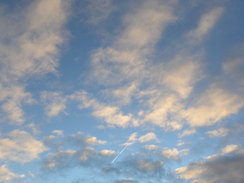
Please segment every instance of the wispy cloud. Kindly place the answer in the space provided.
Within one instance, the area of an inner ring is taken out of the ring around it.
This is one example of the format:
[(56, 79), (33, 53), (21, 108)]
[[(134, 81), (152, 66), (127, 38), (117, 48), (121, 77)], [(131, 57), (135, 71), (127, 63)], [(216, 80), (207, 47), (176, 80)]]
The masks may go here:
[[(24, 112), (22, 109), (22, 103), (28, 103), (31, 99), (31, 94), (25, 90), (25, 85), (21, 84), (20, 80), (27, 79), (31, 76), (38, 77), (48, 73), (56, 73), (56, 67), (58, 66), (59, 46), (64, 43), (66, 38), (64, 29), (63, 27), (67, 19), (69, 3), (68, 1), (56, 0), (50, 2), (46, 0), (41, 0), (32, 3), (21, 12), (16, 11), (16, 19), (7, 14), (2, 16), (6, 17), (1, 19), (2, 20), (1, 32), (6, 32), (6, 26), (8, 30), (15, 30), (0, 37), (1, 72), (0, 77), (0, 92), (3, 97), (2, 97), (1, 101), (3, 101), (2, 109), (7, 112), (7, 116), (12, 122), (23, 123), (25, 119), (23, 118)], [(4, 95), (6, 91), (14, 93), (14, 95)], [(16, 25), (20, 26), (17, 28), (14, 26)]]

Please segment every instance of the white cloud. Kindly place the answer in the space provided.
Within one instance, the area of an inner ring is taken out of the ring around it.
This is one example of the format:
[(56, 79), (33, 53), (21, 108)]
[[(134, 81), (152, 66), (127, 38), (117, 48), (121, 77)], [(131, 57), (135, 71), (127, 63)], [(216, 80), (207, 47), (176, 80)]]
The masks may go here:
[(168, 159), (172, 159), (176, 160), (180, 158), (179, 154), (180, 156), (180, 151), (179, 151), (175, 148), (171, 149), (167, 149), (162, 151), (161, 154)]
[(6, 182), (15, 180), (20, 179), (25, 177), (25, 175), (24, 174), (20, 175), (16, 174), (12, 172), (7, 167), (7, 165), (4, 165), (0, 166), (0, 182)]
[(170, 61), (166, 67), (166, 71), (164, 75), (163, 80), (164, 84), (174, 91), (178, 93), (181, 98), (187, 98), (192, 90), (193, 89), (193, 85), (202, 78), (200, 71), (200, 63), (197, 57), (195, 56), (180, 54), (178, 54), (174, 59)]
[(143, 147), (146, 148), (144, 149), (151, 150), (158, 149), (159, 147), (155, 145), (147, 145)]
[(32, 95), (28, 92), (24, 91), (24, 87), (19, 85), (15, 85), (7, 87), (2, 87), (0, 82), (0, 95), (1, 93), (0, 101), (4, 103), (2, 105), (1, 107), (3, 112), (4, 110), (5, 114), (5, 115), (12, 123), (21, 124), (25, 121), (24, 114), (24, 112), (21, 107), (22, 107), (23, 104), (31, 104), (35, 101), (32, 99)]
[(46, 106), (45, 109), (47, 116), (52, 117), (54, 117), (58, 115), (62, 112), (65, 113), (67, 98), (67, 97), (62, 96), (62, 93), (60, 92), (52, 92), (44, 91), (42, 92), (41, 93), (41, 97), (42, 103), (43, 101)]
[(125, 105), (129, 104), (130, 102), (131, 104), (131, 98), (135, 93), (137, 89), (137, 87), (135, 83), (130, 84), (132, 85), (122, 87), (114, 90), (109, 91), (107, 92), (111, 95), (112, 94), (117, 100), (118, 98), (119, 103)]
[(229, 130), (225, 128), (219, 128), (219, 129), (211, 131), (206, 132), (207, 135), (209, 135), (209, 137), (222, 137), (226, 136), (229, 132), (231, 130)]
[(138, 133), (136, 132), (135, 132), (131, 134), (128, 138), (127, 142), (122, 145), (128, 146), (133, 144), (137, 142), (141, 143), (145, 143), (150, 141), (153, 140), (158, 140), (156, 134), (155, 134), (152, 132), (150, 132), (144, 135), (139, 137), (138, 139), (137, 137)]
[(185, 111), (184, 110), (183, 114), (184, 115), (191, 127), (203, 126), (208, 126), (213, 124), (224, 118), (236, 113), (237, 113), (240, 108), (243, 107), (244, 103), (241, 96), (239, 96), (239, 95), (217, 87), (214, 85), (208, 89), (197, 99), (195, 107), (191, 107)]
[[(15, 9), (14, 15), (6, 13), (1, 18), (2, 25), (0, 29), (1, 33), (0, 40), (0, 54), (1, 58), (0, 62), (1, 66), (0, 71), (0, 85), (1, 101), (3, 101), (2, 109), (7, 114), (7, 118), (14, 122), (20, 124), (25, 121), (22, 106), (25, 103), (31, 103), (31, 94), (25, 91), (25, 84), (21, 84), (31, 77), (36, 76), (38, 77), (48, 73), (56, 73), (56, 67), (58, 66), (59, 46), (65, 42), (64, 25), (66, 21), (68, 14), (69, 1), (55, 0), (51, 2), (47, 0), (40, 0), (31, 3), (28, 7), (24, 7), (24, 10), (20, 11)], [(8, 92), (7, 96), (3, 93)], [(8, 95), (10, 92), (13, 95)]]
[(180, 146), (192, 144), (189, 142), (185, 142), (180, 140), (177, 144), (177, 146)]
[(3, 160), (7, 160), (19, 162), (24, 163), (29, 162), (35, 159), (39, 158), (38, 155), (43, 152), (47, 150), (47, 149), (43, 144), (43, 143), (37, 140), (28, 133), (24, 131), (16, 130), (14, 130), (7, 134), (8, 138), (1, 138), (0, 141), (0, 159)]
[(102, 150), (101, 149), (100, 154), (106, 156), (111, 156), (116, 154), (116, 152), (111, 150)]
[(197, 133), (196, 129), (189, 129), (185, 130), (177, 135), (180, 137), (181, 138), (185, 136), (189, 136)]
[(103, 84), (117, 84), (121, 81), (130, 79), (131, 78), (141, 78), (146, 71), (145, 68), (145, 64), (147, 61), (146, 57), (150, 53), (155, 44), (159, 39), (161, 35), (167, 24), (174, 21), (173, 11), (174, 7), (169, 3), (154, 0), (149, 2), (151, 3), (146, 2), (142, 5), (137, 8), (135, 8), (134, 13), (128, 14), (124, 17), (124, 28), (120, 35), (119, 34), (117, 38), (110, 47), (98, 49), (92, 56), (92, 62), (94, 70), (93, 75), (96, 79), (98, 81)]
[(177, 131), (182, 129), (183, 125), (181, 123), (177, 122), (168, 122), (167, 121), (166, 126), (165, 128), (167, 132), (168, 130), (171, 131)]
[(104, 119), (106, 123), (113, 125), (117, 125), (122, 127), (126, 127), (129, 126), (130, 123), (129, 123), (131, 119), (131, 115), (123, 115), (119, 108), (115, 107), (106, 106), (93, 112), (93, 115), (96, 117)]
[(90, 137), (86, 139), (85, 138), (85, 142), (88, 144), (94, 145), (101, 144), (105, 144), (108, 142), (100, 140), (99, 140), (95, 137)]
[(141, 143), (143, 143), (153, 140), (157, 140), (157, 136), (152, 132), (149, 132), (151, 133), (146, 133), (148, 134), (142, 136), (137, 140)]
[(227, 145), (227, 146), (221, 149), (221, 153), (224, 154), (232, 153), (233, 152), (237, 150), (238, 148), (239, 150), (239, 146), (234, 144), (230, 144), (232, 145)]
[(172, 149), (166, 149), (161, 152), (161, 153), (165, 158), (170, 159), (177, 160), (181, 158), (182, 156), (187, 155), (189, 150), (188, 149), (184, 149), (179, 151), (178, 149), (174, 148)]
[(93, 99), (89, 97), (87, 92), (85, 91), (78, 91), (68, 97), (72, 100), (80, 102), (79, 107), (80, 109), (87, 108), (92, 108), (93, 110), (92, 115), (96, 117), (104, 120), (108, 125), (109, 126), (110, 125), (113, 127), (115, 125), (123, 127), (134, 126), (138, 125), (135, 119), (132, 119), (132, 115), (130, 114), (124, 115), (120, 109), (119, 107), (110, 106), (107, 104), (101, 103), (95, 99)]
[(153, 123), (154, 124), (158, 126), (163, 127), (167, 126), (168, 122), (168, 118), (167, 117), (169, 113), (173, 113), (178, 107), (178, 102), (174, 95), (170, 95), (172, 96), (163, 97), (159, 100), (153, 101), (151, 108), (151, 111), (147, 112), (145, 115), (144, 121)]
[(58, 136), (63, 135), (63, 131), (59, 130), (53, 130), (52, 133), (58, 135)]

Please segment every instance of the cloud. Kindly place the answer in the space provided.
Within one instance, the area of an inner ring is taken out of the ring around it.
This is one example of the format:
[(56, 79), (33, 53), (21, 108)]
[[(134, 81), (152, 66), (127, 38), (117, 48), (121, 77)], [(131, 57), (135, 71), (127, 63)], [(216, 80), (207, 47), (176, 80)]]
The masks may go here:
[(224, 154), (231, 153), (235, 151), (239, 148), (238, 145), (230, 144), (232, 145), (227, 145), (227, 146), (221, 149), (221, 153)]
[(122, 81), (127, 80), (131, 78), (135, 78), (142, 77), (145, 72), (145, 64), (147, 61), (147, 57), (152, 50), (156, 43), (160, 38), (161, 34), (167, 25), (171, 22), (175, 20), (173, 13), (174, 8), (172, 4), (165, 2), (161, 2), (154, 0), (149, 3), (145, 1), (144, 3), (137, 8), (135, 8), (134, 13), (128, 13), (124, 18), (124, 26), (123, 30), (117, 37), (117, 39), (112, 42), (111, 46), (104, 48), (100, 48), (95, 51), (92, 56), (93, 76), (96, 80), (102, 84), (117, 84)]
[(206, 132), (206, 134), (210, 137), (222, 137), (226, 136), (229, 132), (231, 130), (229, 130), (225, 128), (219, 128), (219, 129), (211, 131)]
[(60, 92), (52, 92), (44, 91), (42, 92), (41, 93), (41, 98), (42, 102), (46, 105), (45, 109), (47, 116), (52, 117), (54, 117), (58, 115), (62, 112), (65, 113), (67, 98), (61, 95), (63, 94)]
[(25, 175), (24, 174), (20, 175), (16, 174), (12, 172), (7, 167), (7, 165), (3, 165), (1, 166), (0, 167), (0, 182), (7, 182), (17, 180), (25, 177)]
[[(144, 121), (154, 123), (152, 124), (162, 127), (172, 126), (168, 122), (168, 118), (167, 118), (169, 113), (174, 113), (176, 109), (177, 111), (178, 106), (178, 102), (177, 98), (173, 95), (165, 97), (160, 97), (160, 99), (153, 102), (151, 108), (145, 115)], [(156, 97), (155, 99), (157, 99)]]
[(131, 134), (128, 138), (127, 142), (122, 145), (127, 146), (128, 146), (133, 144), (137, 142), (141, 143), (145, 143), (150, 141), (152, 140), (156, 140), (156, 141), (158, 140), (156, 134), (155, 134), (152, 132), (150, 132), (144, 135), (139, 137), (138, 139), (137, 136), (138, 134), (139, 133), (135, 132)]
[(214, 124), (222, 119), (227, 117), (238, 112), (238, 110), (242, 108), (244, 104), (241, 99), (241, 98), (242, 97), (237, 94), (231, 92), (218, 87), (215, 85), (211, 85), (196, 101), (196, 103), (194, 107), (190, 107), (190, 108), (183, 112), (183, 114), (187, 120), (190, 126), (194, 127), (205, 126), (209, 126)]
[(192, 143), (188, 142), (185, 142), (180, 140), (179, 142), (178, 140), (177, 146), (190, 145)]
[(154, 145), (148, 145), (144, 146), (145, 149), (150, 150), (154, 150), (160, 148), (158, 146)]
[(232, 182), (242, 182), (244, 181), (244, 177), (242, 172), (244, 163), (244, 158), (243, 153), (236, 153), (232, 154), (228, 155), (230, 156), (218, 155), (204, 161), (200, 161), (192, 163), (185, 167), (182, 167), (175, 170), (176, 174), (179, 174), (182, 179), (192, 180), (192, 182), (203, 182), (216, 183), (221, 182), (225, 183)]
[(144, 143), (152, 140), (157, 140), (157, 136), (152, 132), (149, 132), (151, 133), (147, 133), (146, 135), (140, 137), (138, 140), (140, 143)]
[(80, 91), (78, 91), (68, 97), (71, 99), (71, 100), (80, 102), (81, 103), (77, 106), (81, 109), (86, 108), (92, 108), (93, 110), (92, 115), (103, 120), (110, 126), (112, 127), (115, 125), (122, 127), (135, 126), (137, 125), (137, 123), (135, 119), (133, 119), (131, 114), (124, 115), (119, 107), (111, 106), (107, 104), (103, 103), (100, 102), (95, 99), (91, 98), (87, 92), (82, 90)]
[(181, 53), (183, 54), (177, 54), (177, 56), (166, 65), (166, 71), (163, 78), (163, 83), (167, 86), (174, 91), (178, 93), (181, 98), (187, 98), (192, 90), (195, 83), (201, 79), (201, 72), (199, 72), (201, 68), (201, 64), (198, 60), (198, 56), (185, 54)]
[(120, 88), (109, 91), (107, 91), (108, 93), (113, 95), (113, 96), (119, 100), (119, 104), (121, 104), (126, 105), (131, 103), (131, 99), (132, 97), (135, 93), (137, 89), (137, 85), (134, 83), (130, 84), (132, 85), (126, 86), (120, 87)]
[(63, 135), (63, 131), (61, 130), (53, 130), (52, 133), (58, 135), (58, 136)]
[(20, 85), (15, 85), (7, 87), (2, 87), (2, 85), (0, 82), (0, 93), (2, 96), (0, 97), (0, 101), (3, 102), (2, 106), (1, 106), (4, 116), (5, 116), (9, 119), (11, 123), (20, 124), (22, 124), (25, 120), (24, 116), (24, 112), (22, 109), (22, 105), (25, 104), (30, 104), (34, 103), (31, 93), (27, 92), (24, 91), (24, 87)]
[(189, 129), (185, 130), (181, 133), (180, 133), (177, 135), (181, 138), (185, 136), (189, 136), (197, 133), (196, 129)]
[(174, 148), (172, 149), (166, 149), (161, 152), (161, 153), (164, 157), (168, 159), (177, 160), (181, 158), (183, 156), (187, 154), (188, 150), (189, 149), (185, 149), (180, 151), (178, 149)]
[(4, 12), (1, 18), (2, 25), (0, 29), (1, 34), (0, 39), (0, 54), (1, 58), (0, 62), (1, 66), (0, 73), (0, 88), (2, 108), (9, 120), (15, 123), (20, 124), (24, 122), (24, 112), (21, 106), (26, 103), (32, 103), (33, 100), (31, 94), (25, 90), (25, 81), (32, 77), (37, 77), (42, 76), (48, 73), (56, 73), (56, 69), (58, 65), (59, 47), (64, 43), (66, 38), (65, 34), (64, 25), (68, 16), (69, 1), (55, 0), (51, 2), (47, 0), (40, 0), (31, 3), (28, 7), (24, 7), (24, 10), (20, 11), (17, 9), (13, 10), (14, 14), (8, 13), (8, 11)]
[(193, 37), (193, 39), (200, 40), (213, 28), (217, 21), (221, 16), (224, 10), (224, 8), (222, 7), (216, 7), (212, 9), (204, 14), (203, 14), (198, 23), (198, 27), (197, 25), (196, 29), (192, 30), (188, 33), (188, 36)]
[(108, 156), (111, 156), (116, 154), (116, 152), (111, 150), (102, 150), (101, 149), (100, 154)]
[(7, 160), (14, 161), (24, 163), (29, 162), (35, 159), (39, 159), (38, 155), (43, 152), (47, 150), (43, 143), (37, 140), (28, 133), (24, 131), (17, 130), (13, 130), (15, 131), (12, 131), (6, 135), (9, 138), (1, 138), (0, 141), (0, 159), (4, 161), (9, 161)]
[(90, 137), (86, 139), (85, 138), (85, 142), (88, 144), (94, 145), (99, 144), (104, 144), (108, 143), (105, 141), (99, 140), (98, 141), (96, 137)]
[(104, 108), (100, 108), (94, 111), (93, 114), (94, 116), (105, 120), (106, 123), (113, 125), (117, 125), (122, 127), (126, 127), (128, 126), (130, 121), (132, 120), (131, 115), (123, 115), (119, 108), (115, 107), (105, 106)]

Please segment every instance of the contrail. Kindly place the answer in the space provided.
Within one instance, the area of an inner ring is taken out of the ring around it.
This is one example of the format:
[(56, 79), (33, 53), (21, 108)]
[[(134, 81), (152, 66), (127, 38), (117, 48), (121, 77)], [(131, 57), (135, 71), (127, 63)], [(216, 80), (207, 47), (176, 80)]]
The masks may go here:
[(129, 145), (125, 146), (121, 152), (117, 155), (111, 163), (112, 164), (119, 156), (127, 147)]

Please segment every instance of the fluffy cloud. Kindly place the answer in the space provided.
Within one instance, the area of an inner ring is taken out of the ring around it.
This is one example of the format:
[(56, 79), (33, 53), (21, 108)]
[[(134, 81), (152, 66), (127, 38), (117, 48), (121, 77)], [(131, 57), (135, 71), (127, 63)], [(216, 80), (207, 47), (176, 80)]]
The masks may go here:
[(35, 159), (39, 158), (38, 155), (43, 152), (47, 150), (47, 149), (43, 144), (43, 143), (37, 140), (28, 133), (24, 131), (16, 130), (14, 130), (7, 134), (7, 138), (1, 138), (0, 141), (0, 159), (3, 160), (7, 160), (19, 162), (24, 163), (29, 162)]
[(22, 178), (26, 177), (25, 176), (24, 174), (20, 175), (14, 173), (9, 170), (6, 165), (2, 165), (1, 167), (0, 165), (0, 182), (7, 182), (15, 180)]

